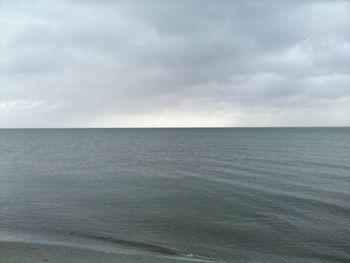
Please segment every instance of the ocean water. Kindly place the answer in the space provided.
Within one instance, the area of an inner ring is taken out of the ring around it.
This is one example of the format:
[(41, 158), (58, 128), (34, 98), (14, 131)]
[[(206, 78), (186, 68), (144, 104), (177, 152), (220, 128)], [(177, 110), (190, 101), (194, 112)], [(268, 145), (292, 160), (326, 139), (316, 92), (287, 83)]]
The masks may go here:
[(40, 129), (0, 130), (0, 240), (20, 240), (29, 242), (65, 244), (121, 253), (200, 258), (221, 262), (350, 262), (350, 128), (238, 128), (234, 129)]

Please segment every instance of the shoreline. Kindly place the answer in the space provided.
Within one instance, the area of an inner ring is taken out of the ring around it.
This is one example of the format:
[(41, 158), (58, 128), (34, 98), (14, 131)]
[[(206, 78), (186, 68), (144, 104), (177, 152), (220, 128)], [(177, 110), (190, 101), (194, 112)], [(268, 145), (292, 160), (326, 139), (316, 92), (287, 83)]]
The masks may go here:
[(0, 263), (35, 263), (40, 262), (63, 263), (107, 263), (112, 262), (135, 263), (147, 262), (162, 263), (191, 262), (214, 262), (202, 259), (181, 257), (148, 255), (131, 255), (112, 252), (106, 252), (85, 248), (70, 246), (45, 244), (21, 242), (15, 241), (0, 241)]

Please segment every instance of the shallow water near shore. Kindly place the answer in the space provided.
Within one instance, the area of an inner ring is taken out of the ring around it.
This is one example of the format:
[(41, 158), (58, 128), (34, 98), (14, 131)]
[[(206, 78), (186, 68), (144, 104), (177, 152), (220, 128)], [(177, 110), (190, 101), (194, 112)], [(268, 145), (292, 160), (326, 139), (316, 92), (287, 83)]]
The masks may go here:
[[(36, 243), (59, 246), (78, 247), (113, 256), (102, 257), (93, 262), (111, 262), (113, 257), (129, 256), (130, 262), (143, 258), (182, 260), (211, 260), (217, 262), (350, 262), (350, 128), (240, 128), (236, 129), (40, 129), (0, 130), (0, 241), (7, 241), (0, 246), (2, 256), (22, 246), (10, 244)], [(50, 251), (53, 259), (59, 254), (42, 244), (39, 251)]]
[(23, 242), (24, 243), (12, 242), (0, 242), (0, 262), (5, 263), (32, 263), (39, 262), (62, 263), (84, 263), (88, 262), (101, 263), (115, 262), (136, 263), (146, 262), (159, 263), (209, 263), (214, 262), (199, 259), (184, 257), (169, 257), (152, 255), (136, 255), (117, 253), (105, 252), (78, 247), (63, 245), (29, 243)]

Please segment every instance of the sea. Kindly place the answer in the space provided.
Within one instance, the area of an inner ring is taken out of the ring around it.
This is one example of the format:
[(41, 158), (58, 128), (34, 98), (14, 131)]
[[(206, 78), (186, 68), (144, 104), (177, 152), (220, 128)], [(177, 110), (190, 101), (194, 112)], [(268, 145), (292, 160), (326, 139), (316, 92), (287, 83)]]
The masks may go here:
[(156, 255), (160, 257), (187, 258), (217, 262), (289, 262), (350, 262), (350, 127), (332, 128), (181, 128), (117, 129), (0, 129), (0, 241), (15, 241), (83, 247), (105, 252), (138, 255)]

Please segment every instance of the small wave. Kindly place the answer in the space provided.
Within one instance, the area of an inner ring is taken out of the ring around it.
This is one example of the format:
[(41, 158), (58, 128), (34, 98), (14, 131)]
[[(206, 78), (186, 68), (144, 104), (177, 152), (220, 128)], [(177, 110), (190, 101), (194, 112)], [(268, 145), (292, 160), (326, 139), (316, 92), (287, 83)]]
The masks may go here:
[(169, 256), (172, 256), (183, 255), (172, 249), (157, 245), (141, 242), (122, 239), (117, 238), (109, 236), (103, 236), (95, 235), (84, 233), (70, 232), (70, 234), (77, 237), (91, 239), (93, 240), (107, 242), (123, 246), (126, 246), (132, 248), (136, 248), (144, 250)]

